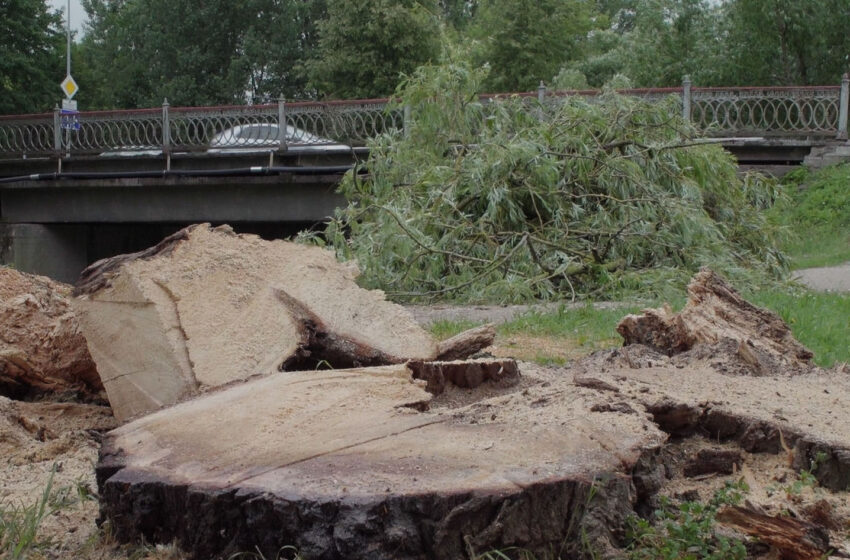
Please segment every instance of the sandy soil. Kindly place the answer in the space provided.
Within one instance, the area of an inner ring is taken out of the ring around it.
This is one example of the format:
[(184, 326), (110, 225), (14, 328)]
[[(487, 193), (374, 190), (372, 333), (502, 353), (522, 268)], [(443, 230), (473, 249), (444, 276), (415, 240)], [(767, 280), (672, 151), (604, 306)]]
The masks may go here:
[(169, 547), (121, 547), (111, 541), (108, 528), (101, 529), (97, 525), (98, 507), (94, 469), (97, 459), (101, 433), (118, 426), (109, 407), (66, 402), (20, 402), (0, 397), (0, 504), (5, 515), (38, 505), (49, 485), (51, 490), (37, 540), (38, 544), (26, 558), (33, 560), (175, 560), (181, 556)]

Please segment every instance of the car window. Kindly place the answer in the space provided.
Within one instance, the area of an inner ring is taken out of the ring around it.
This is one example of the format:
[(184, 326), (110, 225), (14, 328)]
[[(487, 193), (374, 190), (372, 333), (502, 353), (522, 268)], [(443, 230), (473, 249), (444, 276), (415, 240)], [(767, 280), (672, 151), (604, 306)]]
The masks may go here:
[(262, 124), (254, 124), (252, 125), (244, 126), (240, 131), (238, 135), (239, 139), (250, 140), (263, 140), (276, 139), (278, 132), (276, 125)]

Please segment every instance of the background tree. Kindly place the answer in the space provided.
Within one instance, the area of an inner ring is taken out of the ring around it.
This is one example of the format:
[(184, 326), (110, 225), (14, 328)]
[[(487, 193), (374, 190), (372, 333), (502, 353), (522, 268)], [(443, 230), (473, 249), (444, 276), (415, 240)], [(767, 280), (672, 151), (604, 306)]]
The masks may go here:
[(457, 30), (464, 30), (468, 26), (477, 10), (478, 0), (439, 0), (439, 6), (444, 20), (448, 25)]
[(355, 3), (344, 0), (328, 0), (327, 18), (319, 22), (319, 47), (309, 65), (311, 82), (320, 95), (335, 98), (364, 98), (389, 95), (394, 91), (403, 74), (413, 72), (418, 66), (438, 57), (440, 50), (440, 23), (438, 6), (434, 0), (361, 0)]
[(600, 88), (614, 76), (624, 72), (627, 61), (627, 54), (624, 35), (612, 29), (598, 29), (591, 31), (587, 38), (584, 50), (584, 54), (580, 59), (569, 62), (552, 81), (552, 85), (556, 88), (567, 89), (577, 89), (578, 82), (571, 85), (569, 81), (564, 81), (565, 77), (579, 74), (585, 78), (586, 87)]
[(93, 105), (107, 107), (147, 107), (160, 105), (166, 97), (172, 105), (206, 105), (237, 102), (243, 98), (247, 81), (236, 62), (245, 14), (238, 4), (227, 0), (212, 0), (199, 4), (190, 0), (84, 0), (84, 6), (91, 20), (82, 47), (86, 64), (93, 74), (97, 91), (93, 93)]
[(0, 4), (0, 114), (42, 112), (53, 108), (62, 96), (58, 85), (64, 77), (65, 51), (61, 17), (58, 12), (49, 11), (45, 0), (3, 0)]
[(306, 63), (318, 46), (318, 33), (317, 24), (326, 14), (326, 0), (253, 0), (243, 4), (243, 9), (252, 15), (242, 37), (234, 64), (234, 74), (247, 76), (248, 83), (246, 88), (253, 102), (271, 102), (281, 95), (291, 99), (302, 99), (315, 97), (315, 91), (309, 84)]
[(485, 83), (485, 90), (496, 92), (527, 91), (536, 88), (541, 80), (549, 81), (566, 62), (581, 58), (588, 31), (593, 27), (592, 6), (583, 0), (481, 0), (471, 34), (481, 41), (481, 48), (476, 57), (476, 62), (490, 64), (490, 73)]
[(680, 85), (684, 75), (690, 75), (694, 83), (701, 85), (718, 85), (729, 63), (728, 57), (724, 56), (722, 8), (705, 0), (636, 0), (633, 30), (627, 33), (620, 48), (624, 58), (624, 71), (638, 87), (667, 87)]
[(727, 42), (730, 62), (725, 82), (737, 84), (833, 84), (838, 82), (842, 74), (848, 70), (848, 56), (850, 52), (850, 4), (844, 0), (809, 0), (802, 2), (795, 0), (733, 0), (727, 5), (726, 19), (729, 30)]

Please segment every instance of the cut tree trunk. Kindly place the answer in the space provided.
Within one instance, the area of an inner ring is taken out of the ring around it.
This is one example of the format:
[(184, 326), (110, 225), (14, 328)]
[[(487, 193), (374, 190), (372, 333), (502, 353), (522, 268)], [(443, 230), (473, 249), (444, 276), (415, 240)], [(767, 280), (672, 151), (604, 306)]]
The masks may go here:
[(105, 435), (98, 471), (102, 513), (120, 540), (177, 541), (180, 547), (198, 559), (228, 558), (232, 552), (258, 549), (271, 559), (283, 545), (295, 546), (304, 558), (387, 559), (466, 558), (496, 548), (516, 547), (536, 553), (558, 550), (574, 558), (580, 542), (613, 542), (635, 499), (629, 476), (645, 450), (655, 450), (665, 437), (641, 415), (586, 412), (601, 400), (550, 387), (506, 393), (460, 407), (427, 409), (432, 396), (404, 365), (365, 369), (282, 373), (213, 392), (135, 420)]
[(806, 370), (812, 367), (812, 353), (795, 339), (789, 327), (772, 311), (756, 307), (742, 298), (731, 286), (711, 270), (703, 269), (693, 278), (688, 287), (689, 300), (680, 313), (674, 314), (669, 307), (644, 310), (642, 315), (628, 315), (616, 326), (626, 345), (642, 344), (671, 356), (688, 351), (699, 345), (713, 346), (725, 344), (735, 347), (738, 360), (754, 375), (770, 375), (783, 369), (788, 374), (789, 369)]
[[(789, 453), (795, 469), (810, 468), (813, 461), (818, 462), (813, 474), (822, 486), (840, 491), (850, 488), (850, 432), (846, 428), (850, 423), (850, 376), (838, 371), (827, 372), (815, 368), (808, 374), (774, 377), (727, 375), (698, 363), (688, 367), (678, 367), (668, 362), (660, 361), (651, 367), (632, 368), (627, 363), (636, 361), (634, 354), (627, 360), (621, 350), (599, 353), (573, 366), (577, 370), (574, 384), (595, 389), (601, 394), (612, 394), (608, 386), (617, 386), (617, 400), (631, 402), (650, 413), (655, 423), (664, 431), (675, 436), (688, 436), (699, 433), (712, 440), (738, 442), (744, 450), (753, 453)], [(593, 371), (594, 384), (586, 383), (587, 373), (581, 370)]]
[(95, 397), (103, 388), (70, 302), (71, 287), (45, 277), (23, 273), (7, 267), (0, 267), (0, 394), (14, 398), (33, 397), (46, 393), (76, 392), (86, 397)]
[(281, 241), (266, 241), (252, 235), (238, 235), (226, 226), (211, 228), (206, 224), (187, 227), (146, 251), (99, 261), (84, 271), (75, 291), (75, 304), (84, 332), (117, 418), (126, 419), (168, 405), (209, 388), (283, 370), (363, 366), (400, 363), (410, 359), (429, 360), (437, 355), (436, 343), (403, 308), (385, 300), (383, 292), (365, 290), (355, 285), (356, 267), (338, 262), (328, 250)]

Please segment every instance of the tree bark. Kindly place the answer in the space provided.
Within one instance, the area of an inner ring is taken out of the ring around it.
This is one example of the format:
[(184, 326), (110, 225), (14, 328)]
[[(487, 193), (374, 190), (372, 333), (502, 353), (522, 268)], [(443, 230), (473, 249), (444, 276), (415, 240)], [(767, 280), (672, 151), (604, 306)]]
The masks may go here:
[(795, 518), (770, 516), (748, 508), (733, 506), (725, 508), (718, 512), (717, 519), (720, 523), (732, 527), (769, 545), (778, 551), (782, 560), (821, 560), (830, 549), (828, 532), (823, 528)]
[(629, 477), (646, 450), (657, 448), (664, 436), (636, 415), (578, 414), (597, 402), (571, 393), (543, 399), (553, 388), (476, 401), (460, 407), (427, 409), (432, 396), (404, 365), (321, 372), (287, 372), (238, 385), (147, 415), (106, 434), (97, 471), (102, 514), (120, 541), (174, 542), (196, 559), (224, 559), (236, 551), (260, 550), (271, 559), (283, 545), (295, 546), (304, 558), (395, 560), (474, 557), (489, 550), (516, 547), (538, 554), (561, 549), (565, 557), (580, 558), (582, 542), (600, 550), (622, 543), (622, 530), (635, 498)]

